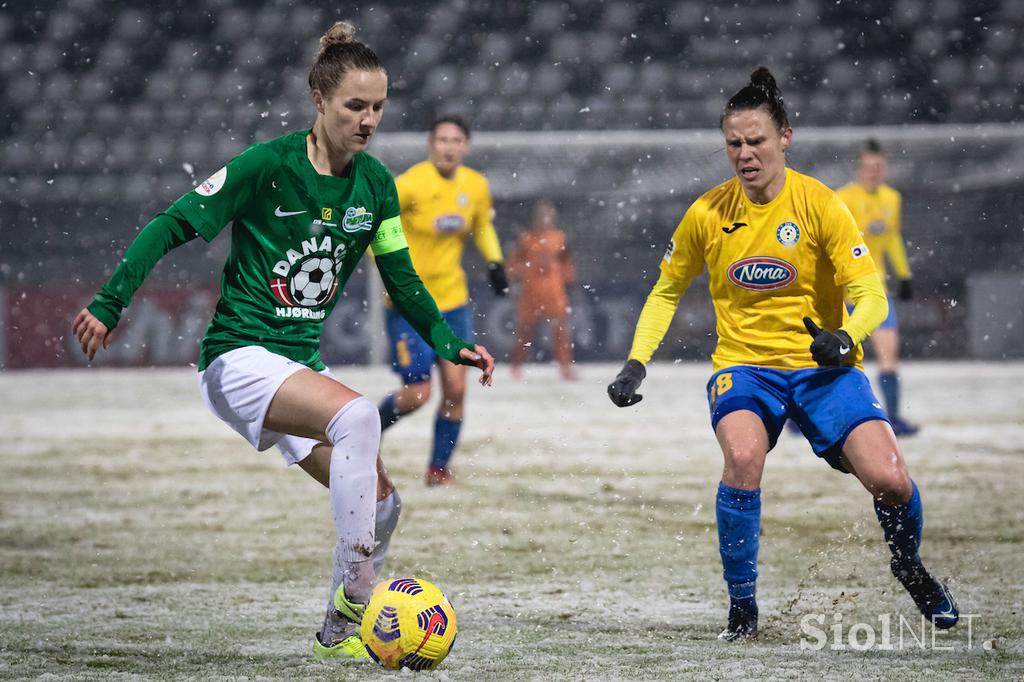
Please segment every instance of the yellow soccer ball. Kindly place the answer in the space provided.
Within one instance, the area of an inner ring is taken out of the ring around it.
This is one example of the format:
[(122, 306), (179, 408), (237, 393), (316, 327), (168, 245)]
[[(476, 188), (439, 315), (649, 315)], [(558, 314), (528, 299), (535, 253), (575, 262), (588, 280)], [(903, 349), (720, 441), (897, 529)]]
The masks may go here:
[(405, 578), (381, 582), (375, 587), (362, 618), (361, 635), (364, 645), (372, 658), (386, 669), (433, 670), (444, 660), (453, 646), (457, 630), (456, 614), (453, 605), (438, 587), (422, 579)]

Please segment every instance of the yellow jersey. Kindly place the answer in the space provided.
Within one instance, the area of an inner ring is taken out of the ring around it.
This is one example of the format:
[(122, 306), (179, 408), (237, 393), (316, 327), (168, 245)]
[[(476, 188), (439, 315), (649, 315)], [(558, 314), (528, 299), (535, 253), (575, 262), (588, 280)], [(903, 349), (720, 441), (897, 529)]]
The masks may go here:
[[(676, 230), (661, 265), (662, 276), (684, 287), (707, 266), (710, 292), (716, 315), (718, 342), (712, 357), (714, 370), (736, 365), (754, 365), (780, 369), (800, 369), (817, 367), (808, 350), (811, 340), (801, 319), (808, 315), (825, 329), (837, 329), (845, 323), (844, 286), (875, 271), (875, 265), (849, 210), (832, 189), (815, 179), (787, 168), (785, 184), (778, 196), (766, 205), (750, 202), (735, 176), (701, 196), (687, 211)], [(857, 346), (855, 362), (859, 364), (863, 351)]]
[(848, 184), (836, 191), (850, 210), (862, 234), (875, 262), (877, 269), (884, 282), (887, 271), (886, 258), (892, 267), (895, 276), (900, 279), (909, 279), (911, 275), (901, 232), (901, 194), (889, 185), (881, 185), (874, 192), (870, 192), (862, 185), (856, 182)]
[(414, 267), (441, 311), (448, 311), (466, 304), (469, 300), (466, 276), (461, 264), (466, 237), (471, 234), (483, 258), (488, 262), (503, 261), (500, 245), (493, 224), (492, 200), (487, 180), (482, 174), (464, 166), (459, 166), (451, 180), (444, 178), (430, 161), (423, 161), (413, 166), (395, 179), (399, 197), (402, 223)]

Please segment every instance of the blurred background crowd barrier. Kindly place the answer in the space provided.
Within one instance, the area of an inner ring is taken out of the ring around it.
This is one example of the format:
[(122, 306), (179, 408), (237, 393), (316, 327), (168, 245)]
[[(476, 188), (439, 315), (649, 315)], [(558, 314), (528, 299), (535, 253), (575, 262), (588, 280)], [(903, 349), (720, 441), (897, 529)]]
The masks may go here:
[[(438, 113), (462, 113), (475, 127), (470, 164), (489, 176), (500, 236), (510, 246), (541, 195), (554, 200), (576, 258), (578, 281), (572, 295), (578, 360), (621, 359), (670, 234), (692, 200), (730, 174), (717, 124), (724, 101), (758, 64), (769, 65), (781, 83), (795, 131), (789, 164), (836, 187), (852, 180), (858, 146), (869, 136), (880, 140), (890, 156), (890, 183), (904, 194), (904, 227), (917, 296), (900, 308), (904, 355), (911, 357), (1021, 357), (1024, 301), (1024, 85), (1024, 4), (1013, 0), (854, 2), (816, 0), (742, 1), (723, 6), (687, 0), (664, 2), (392, 2), (339, 7), (306, 2), (222, 0), (161, 3), (70, 0), (9, 3), (0, 10), (0, 366), (10, 368), (83, 364), (68, 340), (70, 319), (104, 281), (141, 224), (252, 143), (309, 125), (313, 118), (305, 76), (318, 37), (334, 19), (351, 19), (388, 66), (392, 89), (381, 129), (371, 148), (396, 174), (426, 155), (425, 129)], [(229, 238), (226, 233), (209, 246), (198, 240), (167, 256), (141, 290), (104, 365), (178, 365), (196, 361), (196, 344), (211, 313)], [(329, 363), (381, 361), (384, 341), (375, 276), (356, 275), (324, 333), (324, 356)], [(702, 279), (687, 293), (659, 358), (705, 358), (714, 344), (714, 319)], [(473, 255), (479, 334), (499, 354), (510, 350), (514, 301), (493, 299)]]

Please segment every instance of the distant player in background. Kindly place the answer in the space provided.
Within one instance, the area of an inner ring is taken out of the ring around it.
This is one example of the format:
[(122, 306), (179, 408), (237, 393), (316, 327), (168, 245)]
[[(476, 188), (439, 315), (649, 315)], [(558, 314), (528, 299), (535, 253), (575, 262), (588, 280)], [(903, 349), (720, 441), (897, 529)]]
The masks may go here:
[[(433, 122), (428, 138), (429, 158), (413, 166), (396, 178), (403, 225), (412, 260), (427, 289), (436, 301), (445, 319), (462, 338), (471, 339), (473, 311), (470, 301), (466, 275), (461, 263), (466, 239), (470, 235), (487, 264), (490, 282), (497, 295), (504, 296), (508, 290), (501, 248), (493, 223), (492, 198), (487, 180), (482, 174), (463, 165), (463, 160), (470, 150), (469, 126), (458, 116), (445, 116)], [(435, 420), (433, 446), (425, 481), (430, 486), (448, 483), (451, 479), (450, 461), (458, 440), (464, 416), (464, 400), (467, 382), (465, 368), (437, 355), (397, 310), (387, 309), (387, 330), (391, 347), (392, 367), (401, 379), (402, 387), (384, 398), (378, 407), (383, 430), (390, 428), (403, 416), (421, 407), (430, 399), (432, 369), (436, 362), (439, 371), (442, 397)]]
[[(839, 189), (838, 193), (852, 213), (884, 283), (887, 279), (887, 260), (892, 269), (897, 283), (897, 296), (903, 302), (912, 298), (911, 274), (901, 232), (902, 218), (900, 193), (885, 183), (887, 174), (887, 159), (877, 140), (868, 140), (861, 151), (857, 166), (857, 180)], [(878, 366), (878, 378), (890, 423), (896, 436), (908, 436), (916, 433), (919, 427), (904, 420), (901, 414), (900, 385), (897, 364), (899, 353), (899, 338), (896, 306), (890, 300), (889, 313), (886, 319), (869, 337)]]
[[(919, 553), (923, 524), (921, 496), (909, 475), (900, 448), (860, 366), (862, 352), (858, 346), (887, 316), (886, 295), (853, 217), (838, 196), (821, 182), (786, 167), (786, 152), (793, 134), (777, 83), (767, 69), (759, 68), (727, 104), (720, 121), (729, 161), (736, 176), (700, 196), (685, 213), (661, 263), (661, 274), (641, 312), (629, 358), (607, 391), (614, 404), (624, 408), (642, 399), (636, 392), (646, 374), (645, 364), (663, 339), (682, 296), (693, 279), (707, 267), (719, 341), (713, 354), (713, 373), (706, 387), (712, 424), (725, 460), (715, 502), (721, 559), (730, 602), (727, 626), (719, 637), (730, 641), (753, 638), (757, 633), (756, 587), (761, 507), (760, 484), (768, 451), (773, 448), (788, 416), (796, 421), (817, 455), (838, 470), (855, 475), (870, 494), (891, 555), (890, 567), (920, 611), (942, 629), (955, 625), (959, 611), (945, 586), (926, 571)], [(855, 304), (851, 315), (844, 305), (844, 290)]]
[(568, 380), (575, 379), (572, 363), (572, 335), (569, 317), (569, 299), (566, 287), (573, 282), (575, 276), (565, 233), (557, 227), (557, 212), (550, 199), (542, 198), (535, 204), (531, 226), (519, 235), (516, 251), (509, 260), (509, 277), (522, 284), (517, 308), (516, 337), (511, 359), (513, 376), (519, 376), (538, 324), (542, 321), (550, 323), (553, 336), (553, 350), (563, 378)]
[(448, 326), (413, 268), (402, 229), (394, 180), (384, 165), (364, 152), (381, 119), (387, 95), (388, 76), (376, 53), (354, 38), (355, 29), (347, 22), (336, 22), (322, 38), (308, 77), (316, 116), (312, 127), (252, 146), (148, 223), (131, 244), (111, 278), (73, 323), (73, 331), (90, 361), (101, 347), (106, 348), (123, 311), (156, 262), (170, 250), (199, 237), (210, 242), (231, 222), (231, 250), (222, 274), (220, 299), (199, 350), (199, 389), (208, 408), (261, 452), (276, 444), (287, 464), (296, 464), (328, 489), (336, 533), (331, 584), (324, 622), (312, 645), (316, 658), (368, 658), (358, 628), (399, 513), (400, 501), (383, 474), (379, 460), (380, 422), (373, 403), (332, 376), (321, 359), (319, 349), (323, 324), (367, 248), (372, 250), (384, 285), (403, 315), (448, 361), (475, 365), (484, 371), (480, 382), (490, 384), (494, 363), (485, 348), (462, 341)]

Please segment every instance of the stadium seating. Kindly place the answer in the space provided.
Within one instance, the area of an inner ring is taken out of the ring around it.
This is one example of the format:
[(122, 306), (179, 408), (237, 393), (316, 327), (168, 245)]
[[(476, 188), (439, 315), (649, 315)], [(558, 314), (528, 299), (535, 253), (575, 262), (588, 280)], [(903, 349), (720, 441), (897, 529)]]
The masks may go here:
[[(467, 115), (476, 130), (642, 130), (716, 127), (725, 95), (741, 86), (754, 66), (764, 63), (777, 73), (798, 126), (1020, 121), (1024, 103), (1024, 59), (1017, 48), (1024, 32), (1024, 3), (1017, 0), (909, 0), (838, 3), (825, 0), (713, 3), (693, 0), (635, 3), (624, 0), (540, 0), (530, 3), (401, 0), (347, 11), (285, 0), (182, 0), (164, 5), (132, 0), (116, 3), (116, 12), (100, 0), (41, 0), (9, 3), (0, 17), (0, 80), (5, 102), (0, 114), (0, 175), (15, 187), (14, 200), (0, 203), (3, 226), (79, 213), (97, 230), (95, 259), (107, 264), (111, 244), (121, 244), (103, 229), (119, 219), (133, 225), (255, 140), (266, 139), (310, 123), (307, 69), (319, 35), (333, 19), (350, 18), (388, 66), (391, 86), (384, 131), (421, 131), (441, 112)], [(54, 258), (59, 251), (52, 234), (33, 233), (26, 241), (5, 239), (0, 265), (0, 285), (13, 264), (41, 248)], [(570, 183), (574, 172), (592, 173), (591, 186), (619, 182), (607, 168), (546, 169)], [(650, 207), (655, 220), (674, 222), (680, 211), (675, 201)], [(524, 212), (525, 202), (499, 196), (499, 209)]]

